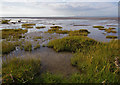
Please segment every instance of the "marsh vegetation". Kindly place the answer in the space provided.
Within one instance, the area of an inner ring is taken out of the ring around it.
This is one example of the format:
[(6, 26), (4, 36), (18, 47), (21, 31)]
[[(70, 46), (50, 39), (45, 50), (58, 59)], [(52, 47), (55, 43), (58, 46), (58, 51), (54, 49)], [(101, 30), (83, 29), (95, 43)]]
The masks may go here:
[(29, 24), (22, 24), (22, 28), (33, 28), (34, 25), (37, 25), (35, 24), (30, 23), (32, 24), (27, 23)]
[(115, 39), (118, 37), (116, 36), (115, 36), (110, 35), (106, 36), (106, 38)]
[(2, 79), (2, 82), (5, 83), (31, 83), (34, 78), (35, 80), (36, 74), (37, 76), (40, 72), (41, 65), (40, 60), (41, 59), (35, 58), (33, 55), (32, 57), (30, 56), (23, 59), (24, 58), (17, 58), (15, 57), (11, 59), (7, 59), (6, 61), (3, 61), (2, 68), (3, 68), (2, 71), (2, 77), (3, 75)]
[(73, 31), (63, 30), (60, 28), (53, 28), (49, 29), (46, 33), (52, 33), (65, 34), (69, 34), (69, 36), (82, 36), (80, 35), (84, 36), (87, 36), (90, 32), (86, 29), (75, 30)]
[[(67, 30), (65, 29), (61, 26), (57, 26), (54, 24), (48, 28), (47, 27), (46, 25), (44, 26), (33, 24), (32, 22), (30, 23), (26, 23), (22, 24), (23, 29), (3, 29), (1, 30), (2, 34), (2, 40), (0, 44), (2, 44), (2, 53), (3, 61), (2, 68), (3, 80), (2, 78), (3, 83), (119, 83), (120, 81), (120, 60), (119, 51), (120, 51), (118, 43), (117, 36), (109, 35), (106, 34), (109, 33), (107, 34), (117, 33), (116, 28), (112, 27), (96, 26), (91, 26), (91, 28), (89, 29), (97, 30), (100, 32), (105, 32), (106, 36), (104, 35), (107, 39), (114, 39), (109, 42), (100, 42), (91, 38), (88, 37), (92, 32), (88, 29), (80, 27), (79, 29), (79, 26), (85, 26), (87, 27), (89, 25), (73, 25), (77, 28), (73, 30)], [(50, 69), (57, 69), (61, 71), (65, 71), (68, 72), (68, 74), (67, 75), (59, 73), (50, 72), (45, 70), (43, 70), (47, 68), (48, 68), (52, 71), (54, 71)], [(36, 30), (44, 28), (45, 29), (49, 29), (42, 32), (36, 32), (28, 33), (29, 29), (27, 28), (34, 28), (35, 25)], [(75, 69), (75, 73), (69, 73), (68, 71), (68, 70), (72, 70), (74, 68), (78, 70), (76, 71)], [(50, 49), (52, 50), (40, 50), (44, 48)], [(19, 55), (15, 56), (14, 54), (20, 53), (22, 55)], [(71, 65), (72, 69), (67, 66)], [(70, 53), (69, 56), (65, 54)], [(99, 28), (97, 29), (92, 29), (94, 28)], [(65, 67), (65, 70), (62, 69)], [(116, 61), (117, 59), (117, 63), (116, 65)], [(61, 64), (61, 66), (59, 65), (57, 64)]]
[(44, 26), (37, 26), (36, 29), (47, 28)]
[(75, 77), (76, 82), (83, 83), (96, 82), (96, 83), (104, 81), (107, 83), (114, 82), (119, 82), (119, 75), (120, 69), (118, 69), (115, 65), (115, 59), (118, 55), (119, 56), (118, 40), (114, 40), (108, 43), (101, 43), (93, 40), (86, 37), (80, 37), (77, 36), (73, 37), (67, 37), (62, 39), (56, 40), (54, 40), (48, 43), (48, 47), (51, 47), (55, 49), (55, 51), (68, 51), (75, 52), (74, 56), (71, 58), (71, 62), (73, 66), (77, 67), (82, 73), (80, 74), (76, 74), (73, 78)]
[(29, 30), (17, 29), (3, 29), (1, 30), (2, 32), (2, 39), (12, 38), (17, 39), (18, 39), (22, 38), (22, 34), (24, 34)]
[(11, 20), (3, 20), (2, 19), (1, 24), (9, 24), (9, 21)]

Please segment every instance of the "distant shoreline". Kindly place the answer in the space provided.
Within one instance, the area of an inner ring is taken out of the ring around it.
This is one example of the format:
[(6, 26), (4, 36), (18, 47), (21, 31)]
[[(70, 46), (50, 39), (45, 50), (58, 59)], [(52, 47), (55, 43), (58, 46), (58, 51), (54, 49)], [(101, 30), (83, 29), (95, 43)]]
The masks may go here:
[(16, 19), (21, 18), (25, 18), (38, 19), (84, 19), (97, 20), (118, 20), (118, 17), (0, 17), (1, 18), (18, 18)]

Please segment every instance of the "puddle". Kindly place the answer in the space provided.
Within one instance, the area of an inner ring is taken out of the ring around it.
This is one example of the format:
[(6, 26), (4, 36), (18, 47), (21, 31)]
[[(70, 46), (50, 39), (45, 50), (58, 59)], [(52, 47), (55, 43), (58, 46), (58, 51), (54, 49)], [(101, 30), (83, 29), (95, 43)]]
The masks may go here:
[(29, 56), (40, 57), (41, 61), (41, 72), (44, 73), (42, 72), (46, 72), (50, 71), (49, 72), (57, 74), (57, 73), (64, 74), (62, 75), (67, 76), (77, 72), (80, 72), (77, 68), (72, 66), (70, 60), (70, 59), (73, 55), (72, 53), (68, 52), (57, 52), (52, 49), (53, 48), (42, 47), (40, 48), (35, 50), (31, 52), (27, 52), (19, 50), (20, 51), (14, 51), (7, 55), (3, 55), (9, 57), (17, 56), (18, 57), (25, 57)]

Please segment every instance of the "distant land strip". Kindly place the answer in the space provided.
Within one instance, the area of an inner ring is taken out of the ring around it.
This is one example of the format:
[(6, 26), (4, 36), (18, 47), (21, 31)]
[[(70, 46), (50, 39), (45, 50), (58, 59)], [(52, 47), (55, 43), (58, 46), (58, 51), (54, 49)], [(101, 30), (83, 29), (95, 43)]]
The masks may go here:
[(29, 18), (34, 19), (87, 19), (100, 20), (107, 20), (105, 19), (112, 20), (118, 20), (118, 17), (0, 17), (1, 18), (18, 18), (16, 19), (21, 18), (27, 18), (31, 19)]

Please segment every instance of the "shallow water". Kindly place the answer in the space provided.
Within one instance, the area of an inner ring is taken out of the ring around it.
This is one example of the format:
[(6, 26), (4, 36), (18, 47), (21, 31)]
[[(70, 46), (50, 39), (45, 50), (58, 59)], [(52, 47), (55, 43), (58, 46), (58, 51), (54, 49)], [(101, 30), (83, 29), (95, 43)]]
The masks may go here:
[[(0, 24), (0, 29), (17, 29), (19, 28), (26, 29), (21, 27), (21, 25), (24, 23), (34, 23), (37, 25), (32, 28), (33, 29), (28, 29), (28, 33), (24, 35), (27, 37), (42, 36), (44, 38), (37, 40), (37, 42), (30, 38), (25, 40), (29, 40), (32, 41), (32, 44), (39, 42), (40, 45), (48, 43), (50, 39), (49, 38), (53, 39), (57, 38), (61, 38), (68, 35), (64, 34), (50, 34), (44, 33), (46, 31), (51, 28), (49, 27), (54, 25), (52, 24), (58, 25), (63, 27), (63, 30), (72, 30), (87, 29), (92, 33), (88, 34), (88, 37), (92, 38), (98, 41), (107, 42), (111, 41), (109, 40), (111, 39), (106, 39), (106, 36), (109, 35), (114, 35), (118, 36), (118, 33), (112, 34), (114, 33), (106, 33), (104, 31), (100, 30), (96, 29), (98, 28), (93, 28), (94, 25), (101, 25), (105, 27), (106, 28), (113, 27), (117, 28), (114, 30), (118, 31), (118, 25), (116, 20), (93, 20), (75, 19), (58, 19), (54, 20), (48, 19), (25, 19), (21, 18), (21, 21), (23, 22), (19, 23), (6, 25), (4, 24)], [(81, 72), (71, 65), (70, 59), (73, 55), (72, 53), (66, 52), (59, 52), (59, 53), (54, 51), (53, 49), (45, 47), (41, 47), (40, 49), (34, 50), (31, 52), (26, 52), (22, 50), (16, 50), (7, 55), (3, 55), (3, 56), (7, 56), (7, 58), (16, 56), (17, 57), (25, 57), (29, 56), (40, 57), (41, 61), (41, 66), (42, 64), (41, 71), (41, 72), (45, 72), (48, 71), (52, 73), (58, 73), (62, 74), (66, 76), (77, 72)], [(36, 26), (46, 26), (46, 28), (40, 29), (36, 29)], [(88, 25), (86, 26), (73, 26), (75, 25)], [(108, 25), (116, 25), (114, 26), (106, 26)], [(6, 57), (3, 57), (3, 59), (6, 59)], [(13, 21), (16, 19), (12, 19)], [(102, 34), (104, 33), (107, 35)]]
[(80, 72), (77, 68), (72, 66), (70, 60), (70, 59), (73, 55), (72, 53), (68, 52), (55, 52), (52, 48), (42, 47), (39, 49), (37, 49), (31, 52), (27, 52), (19, 50), (18, 51), (14, 51), (7, 55), (4, 55), (3, 59), (4, 58), (5, 60), (5, 56), (10, 57), (16, 56), (19, 57), (28, 57), (26, 56), (40, 57), (41, 63), (41, 70), (42, 74), (44, 72), (49, 72), (57, 74), (64, 74), (62, 75), (67, 76), (77, 72), (78, 73)]
[[(41, 31), (44, 32), (48, 30), (49, 29), (51, 28), (49, 27), (54, 25), (52, 24), (58, 25), (63, 27), (62, 31), (63, 30), (75, 30), (84, 29), (88, 29), (91, 33), (87, 36), (94, 39), (98, 41), (109, 42), (110, 40), (111, 39), (106, 39), (106, 36), (109, 35), (113, 35), (118, 36), (118, 33), (110, 33), (106, 33), (102, 30), (98, 30), (97, 28), (93, 28), (94, 25), (101, 25), (105, 27), (106, 28), (113, 27), (117, 28), (115, 30), (118, 32), (118, 21), (116, 20), (94, 20), (78, 19), (52, 19), (54, 20), (50, 19), (30, 19), (26, 18), (26, 19), (21, 18), (21, 21), (23, 22), (19, 23), (6, 25), (1, 24), (0, 27), (0, 29), (14, 29), (23, 28), (21, 27), (22, 23), (34, 23), (37, 25), (33, 26), (33, 28), (28, 30), (29, 34), (31, 32)], [(36, 29), (36, 26), (46, 26), (46, 28), (40, 29)], [(73, 26), (75, 25), (89, 25), (87, 26)], [(10, 20), (14, 21), (17, 19), (12, 19)], [(108, 25), (116, 25), (114, 26), (106, 26)]]

